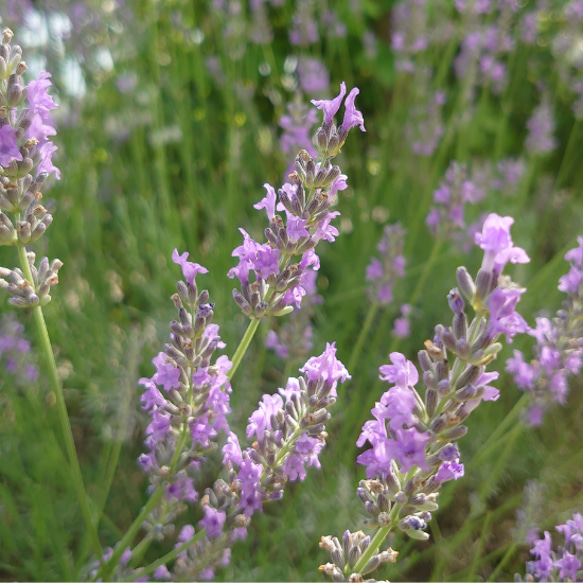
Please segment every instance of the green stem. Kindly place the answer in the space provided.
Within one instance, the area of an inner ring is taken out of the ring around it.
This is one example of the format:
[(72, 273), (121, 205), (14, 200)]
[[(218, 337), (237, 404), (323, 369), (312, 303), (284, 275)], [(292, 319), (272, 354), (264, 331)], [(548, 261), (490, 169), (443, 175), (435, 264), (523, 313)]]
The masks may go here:
[(498, 581), (498, 575), (515, 552), (517, 548), (517, 544), (513, 541), (509, 546), (506, 552), (502, 558), (498, 563), (496, 567), (489, 577), (487, 581)]
[(135, 574), (128, 578), (128, 581), (134, 581), (140, 577), (142, 577), (151, 573), (161, 566), (166, 564), (174, 559), (174, 558), (200, 540), (206, 535), (206, 529), (202, 529), (191, 539), (187, 541), (148, 565), (137, 570)]
[(239, 365), (260, 323), (261, 319), (253, 319), (249, 324), (247, 329), (232, 359), (233, 365), (227, 375), (228, 379), (231, 380)]
[(408, 303), (414, 306), (419, 298), (420, 295), (424, 288), (425, 283), (433, 268), (443, 244), (443, 238), (438, 238), (435, 242), (432, 248), (431, 253), (418, 280), (415, 288), (409, 299)]
[(555, 182), (553, 191), (557, 192), (562, 185), (566, 174), (571, 165), (566, 163), (571, 160), (571, 154), (576, 143), (576, 136), (581, 125), (581, 120), (576, 119), (571, 129), (565, 152), (560, 165)]
[[(132, 542), (143, 523), (158, 504), (165, 491), (166, 483), (162, 482), (156, 488), (142, 509), (116, 547), (108, 562), (100, 568), (95, 578), (101, 578), (105, 581), (109, 579), (114, 568), (118, 563), (124, 551)], [(173, 475), (175, 467), (188, 435), (189, 431), (188, 425), (184, 424), (182, 428), (182, 434), (176, 448), (170, 463), (170, 470), (169, 474)]]
[[(63, 390), (58, 374), (49, 334), (41, 306), (35, 306), (33, 310), (41, 351), (44, 355), (48, 371), (49, 380), (56, 398), (58, 414), (67, 453), (72, 472), (73, 482), (86, 526), (90, 535), (94, 551), (100, 561), (103, 553), (96, 527), (93, 521), (88, 498), (85, 488), (66, 405)], [(33, 278), (25, 246), (19, 243), (17, 246), (21, 268), (27, 280), (32, 283)]]
[[(365, 551), (351, 570), (355, 573), (360, 573), (364, 568), (390, 532), (392, 528), (392, 524), (388, 526), (379, 528)], [(350, 569), (349, 565), (346, 566)]]
[(358, 337), (349, 362), (347, 367), (349, 372), (354, 370), (360, 356), (363, 346), (365, 338), (368, 336), (372, 323), (376, 316), (380, 306), (378, 302), (374, 301), (370, 305), (367, 315)]

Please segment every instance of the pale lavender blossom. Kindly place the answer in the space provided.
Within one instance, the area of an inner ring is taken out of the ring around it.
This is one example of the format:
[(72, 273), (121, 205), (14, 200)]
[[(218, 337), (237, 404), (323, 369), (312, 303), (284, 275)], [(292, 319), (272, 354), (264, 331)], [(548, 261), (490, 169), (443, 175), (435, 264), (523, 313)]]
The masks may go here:
[[(351, 128), (358, 126), (365, 132), (362, 113), (356, 109), (354, 101), (358, 91), (357, 87), (351, 90), (345, 100), (346, 86), (342, 82), (340, 94), (333, 100), (312, 100), (313, 105), (324, 111), (324, 121), (317, 131), (313, 141), (324, 162), (316, 162), (309, 152), (303, 149), (297, 155), (294, 166), (295, 170), (289, 177), (292, 183), (286, 183), (276, 192), (269, 184), (265, 184), (266, 196), (254, 206), (257, 210), (265, 209), (270, 226), (264, 231), (268, 242), (260, 245), (244, 229), (240, 229), (244, 239), (243, 244), (235, 249), (231, 255), (239, 258), (239, 264), (228, 272), (228, 277), (240, 279), (241, 291), (233, 289), (233, 297), (245, 315), (252, 319), (289, 314), (295, 306), (299, 307), (306, 291), (302, 284), (302, 277), (307, 270), (319, 270), (319, 259), (314, 249), (321, 239), (332, 243), (340, 232), (330, 222), (341, 213), (331, 210), (338, 198), (338, 192), (347, 189), (347, 178), (336, 165), (332, 165), (331, 159), (337, 155), (345, 141)], [(337, 129), (332, 120), (344, 100), (345, 113), (342, 125)]]
[(416, 154), (427, 157), (432, 155), (435, 151), (444, 133), (444, 127), (442, 117), (442, 113), (443, 107), (446, 102), (446, 94), (442, 91), (437, 91), (433, 95), (429, 102), (420, 106), (412, 107), (409, 112), (411, 119), (407, 124), (405, 130), (407, 136), (410, 143), (411, 150)]
[[(563, 581), (568, 582), (581, 580), (583, 561), (583, 517), (580, 513), (576, 513), (564, 524), (558, 525), (555, 530), (564, 536), (564, 543), (555, 547), (549, 532), (545, 531), (542, 539), (536, 539), (530, 552), (534, 559), (526, 563), (526, 574), (525, 581)], [(521, 580), (519, 575), (517, 580)]]
[(430, 209), (426, 222), (432, 235), (436, 237), (443, 237), (447, 239), (455, 239), (459, 232), (464, 230), (466, 226), (464, 213), (466, 204), (475, 204), (481, 201), (486, 194), (486, 189), (470, 179), (466, 165), (452, 161), (445, 173), (445, 179), (434, 192), (433, 199), (435, 204)]
[(429, 44), (429, 28), (427, 20), (427, 9), (425, 0), (415, 0), (411, 2), (399, 2), (393, 9), (392, 16), (394, 29), (392, 34), (391, 45), (396, 55), (396, 61), (395, 65), (397, 70), (412, 73), (415, 69), (414, 59), (417, 54), (425, 50)]
[[(308, 94), (317, 94), (327, 90), (330, 83), (330, 75), (324, 63), (320, 59), (303, 56), (299, 58), (297, 69), (301, 89)], [(311, 123), (315, 123), (316, 119)]]
[(412, 311), (412, 305), (405, 303), (400, 307), (401, 316), (395, 319), (393, 326), (393, 335), (399, 338), (406, 338), (410, 336), (410, 319)]
[(536, 327), (529, 333), (537, 340), (533, 350), (533, 359), (527, 362), (522, 352), (515, 350), (512, 358), (506, 361), (506, 370), (511, 373), (518, 388), (530, 397), (526, 415), (527, 422), (532, 425), (541, 425), (546, 411), (557, 404), (565, 405), (569, 390), (568, 379), (572, 376), (578, 374), (581, 369), (583, 356), (583, 339), (580, 333), (580, 326), (583, 316), (581, 300), (583, 289), (583, 237), (578, 237), (578, 246), (568, 252), (564, 258), (570, 263), (570, 271), (560, 278), (558, 289), (568, 295), (562, 307), (552, 319), (541, 317), (536, 318)]
[(535, 109), (531, 117), (527, 122), (528, 135), (525, 141), (525, 147), (531, 155), (541, 155), (549, 153), (556, 149), (558, 143), (554, 135), (556, 125), (551, 104), (546, 101), (542, 101)]
[[(50, 74), (44, 71), (26, 85), (22, 78), (28, 68), (22, 58), (22, 49), (18, 44), (11, 44), (13, 32), (5, 27), (2, 33), (2, 41), (0, 45), (0, 60), (3, 64), (0, 79), (0, 103), (4, 104), (0, 109), (0, 245), (29, 245), (38, 240), (52, 223), (53, 217), (41, 203), (41, 190), (51, 173), (60, 179), (60, 170), (53, 165), (52, 157), (57, 148), (49, 138), (56, 134), (51, 113), (57, 106), (49, 92), (51, 85)], [(0, 288), (7, 291), (12, 305), (24, 308), (46, 305), (51, 299), (50, 288), (58, 282), (58, 272), (63, 264), (58, 258), (50, 262), (46, 257), (41, 260), (38, 267), (34, 265), (35, 254), (29, 250), (26, 254), (32, 277), (23, 273), (24, 267), (11, 269), (0, 266)]]
[(294, 307), (294, 311), (287, 317), (284, 323), (279, 326), (277, 330), (269, 330), (266, 339), (266, 347), (274, 351), (282, 359), (292, 362), (304, 359), (313, 347), (313, 336), (314, 332), (311, 320), (314, 314), (314, 306), (321, 303), (323, 299), (317, 292), (316, 282), (317, 276), (317, 271), (307, 270), (302, 275), (301, 285), (307, 293), (302, 299), (301, 308)]
[(289, 42), (293, 45), (306, 47), (319, 41), (319, 36), (318, 23), (315, 14), (315, 8), (314, 3), (309, 0), (298, 0), (295, 11), (292, 17), (292, 23), (289, 35)]
[[(360, 482), (357, 494), (370, 518), (366, 522), (368, 526), (383, 529), (386, 537), (390, 529), (399, 529), (413, 539), (426, 540), (430, 537), (425, 530), (433, 512), (438, 509), (437, 498), (440, 487), (446, 481), (460, 479), (465, 474), (457, 443), (468, 431), (465, 422), (473, 410), (485, 401), (496, 401), (500, 392), (489, 384), (498, 378), (498, 372), (487, 372), (486, 368), (496, 357), (502, 347), (498, 340), (502, 333), (510, 337), (520, 331), (515, 307), (522, 291), (508, 279), (499, 278), (502, 268), (510, 258), (522, 257), (512, 242), (509, 230), (513, 219), (492, 214), (488, 216), (476, 243), (482, 247), (487, 258), (482, 265), (500, 267), (496, 274), (483, 266), (479, 271), (475, 282), (464, 266), (457, 269), (458, 288), (450, 290), (448, 301), (453, 317), (451, 326), (436, 325), (433, 341), (425, 341), (425, 349), (417, 353), (421, 371), (403, 354), (396, 352), (390, 354), (391, 363), (380, 367), (380, 379), (389, 383), (390, 387), (371, 410), (373, 419), (366, 422), (356, 443), (357, 447), (371, 446), (358, 456), (357, 462), (365, 466), (367, 479)], [(348, 548), (357, 535), (346, 531), (343, 546), (331, 537), (323, 537), (320, 545), (330, 553), (332, 561), (319, 569), (335, 580), (340, 580), (345, 565), (350, 564), (351, 579), (362, 579), (382, 563), (396, 560), (396, 553), (390, 549), (388, 554), (379, 551), (379, 535), (362, 540), (359, 549), (348, 556)], [(370, 562), (356, 564), (372, 541), (376, 542)], [(466, 301), (474, 308), (475, 316), (471, 324), (466, 314)], [(424, 397), (417, 388), (421, 379), (425, 386)], [(474, 334), (479, 325), (482, 331), (476, 339)]]
[[(184, 510), (184, 502), (195, 503), (199, 498), (195, 485), (196, 472), (210, 450), (215, 446), (219, 431), (230, 432), (226, 418), (230, 411), (229, 400), (230, 386), (227, 375), (232, 365), (227, 356), (219, 356), (213, 364), (211, 360), (216, 349), (225, 347), (218, 334), (218, 325), (212, 324), (213, 308), (206, 290), (199, 293), (195, 279), (197, 274), (207, 273), (206, 268), (187, 260), (188, 253), (179, 254), (175, 248), (172, 257), (173, 261), (181, 266), (186, 281), (179, 281), (173, 299), (178, 312), (178, 320), (171, 323), (171, 342), (153, 360), (156, 371), (151, 377), (139, 379), (144, 389), (141, 400), (151, 419), (146, 431), (145, 445), (148, 452), (140, 456), (139, 463), (150, 479), (150, 491), (159, 485), (164, 487), (164, 502), (151, 513), (145, 523), (145, 528), (150, 532), (169, 532), (178, 513)], [(183, 431), (188, 431), (189, 438), (184, 442), (181, 437)], [(179, 463), (173, 466), (170, 459), (177, 459)], [(175, 452), (180, 443), (183, 449)]]
[[(36, 362), (36, 357), (32, 351), (30, 343), (24, 336), (24, 326), (15, 318), (13, 314), (6, 314), (0, 320), (0, 366), (9, 376), (10, 382), (22, 387), (26, 386), (37, 381), (39, 377), (39, 371)], [(9, 379), (4, 378), (0, 380), (0, 386)]]
[(404, 240), (407, 232), (399, 223), (392, 225), (385, 226), (383, 235), (377, 246), (381, 258), (373, 257), (370, 264), (366, 268), (366, 281), (370, 282), (368, 290), (370, 300), (385, 305), (394, 301), (393, 288), (399, 278), (404, 276), (406, 261), (403, 255)]

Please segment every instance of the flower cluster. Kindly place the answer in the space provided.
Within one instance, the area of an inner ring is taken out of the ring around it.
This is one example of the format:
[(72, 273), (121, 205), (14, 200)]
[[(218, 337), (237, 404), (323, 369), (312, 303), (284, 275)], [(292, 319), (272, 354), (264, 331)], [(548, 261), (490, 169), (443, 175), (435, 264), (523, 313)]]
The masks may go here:
[(583, 515), (575, 513), (571, 519), (567, 520), (565, 524), (556, 526), (556, 530), (565, 537), (564, 544), (559, 546), (554, 551), (551, 535), (548, 531), (544, 531), (544, 537), (535, 542), (530, 552), (536, 558), (526, 564), (526, 581), (579, 581), (583, 579)]
[[(27, 69), (20, 46), (11, 44), (13, 33), (8, 29), (4, 29), (0, 49), (0, 245), (22, 246), (32, 244), (41, 237), (52, 222), (53, 216), (39, 203), (42, 198), (41, 189), (51, 172), (60, 179), (60, 171), (52, 164), (52, 155), (57, 149), (49, 138), (56, 134), (50, 112), (57, 106), (48, 92), (51, 85), (49, 72), (41, 72), (38, 79), (25, 84), (21, 77)], [(0, 267), (0, 287), (7, 290), (12, 304), (21, 307), (33, 307), (50, 302), (49, 287), (57, 282), (57, 272), (63, 263), (56, 259), (50, 265), (47, 258), (42, 259), (38, 269), (34, 265), (35, 254), (28, 253), (31, 274), (23, 273), (19, 268), (11, 269)], [(22, 269), (27, 270), (28, 265), (21, 265)]]
[(552, 152), (557, 146), (557, 141), (554, 136), (555, 126), (555, 122), (551, 104), (544, 99), (535, 109), (531, 117), (527, 122), (528, 134), (525, 143), (525, 147), (528, 152), (533, 155), (542, 155)]
[(395, 65), (398, 71), (412, 72), (415, 70), (414, 57), (419, 53), (425, 50), (429, 45), (429, 30), (427, 20), (427, 9), (424, 0), (418, 0), (414, 2), (401, 2), (397, 4), (393, 10), (392, 19), (393, 19), (395, 31), (393, 32), (391, 46), (397, 57)]
[[(286, 481), (305, 480), (307, 466), (320, 467), (318, 456), (325, 445), (327, 420), (331, 417), (328, 409), (336, 401), (338, 381), (343, 382), (351, 376), (337, 358), (335, 346), (329, 344), (320, 356), (310, 358), (300, 370), (304, 375), (298, 378), (289, 378), (286, 387), (274, 395), (264, 394), (257, 410), (250, 416), (246, 432), (247, 437), (254, 440), (250, 447), (242, 449), (236, 434), (231, 431), (223, 451), (223, 463), (228, 471), (228, 481), (217, 479), (212, 488), (207, 488), (200, 501), (205, 516), (199, 522), (199, 533), (205, 528), (205, 535), (179, 554), (172, 570), (173, 578), (185, 580), (211, 579), (216, 568), (228, 564), (230, 557), (230, 547), (235, 539), (246, 537), (246, 528), (253, 514), (262, 510), (264, 502), (282, 499)], [(188, 524), (179, 534), (177, 546), (195, 538), (195, 528)], [(165, 566), (159, 573), (161, 578), (168, 577), (169, 572)]]
[(486, 193), (484, 188), (469, 179), (467, 165), (452, 161), (445, 174), (445, 179), (434, 192), (433, 197), (435, 204), (430, 210), (426, 222), (433, 236), (439, 236), (451, 239), (461, 230), (465, 229), (464, 208), (467, 203), (475, 204), (484, 198)]
[(512, 374), (518, 387), (529, 395), (530, 400), (527, 412), (527, 420), (529, 424), (538, 425), (542, 423), (544, 413), (555, 404), (565, 405), (569, 388), (567, 379), (581, 370), (583, 355), (583, 340), (581, 332), (583, 321), (583, 237), (578, 237), (578, 246), (566, 253), (565, 258), (570, 264), (570, 271), (560, 278), (558, 289), (568, 295), (562, 307), (553, 319), (542, 317), (536, 318), (536, 327), (529, 333), (538, 341), (533, 349), (534, 359), (529, 363), (525, 361), (523, 353), (515, 349), (513, 357), (507, 360), (506, 370)]
[(514, 50), (514, 40), (511, 31), (511, 22), (520, 7), (518, 3), (512, 2), (505, 2), (497, 3), (459, 0), (455, 3), (457, 9), (463, 16), (468, 31), (462, 40), (460, 54), (455, 58), (454, 67), (458, 78), (463, 79), (471, 78), (476, 85), (490, 87), (493, 93), (500, 94), (505, 89), (507, 82), (507, 69), (503, 58)]
[(327, 344), (326, 350), (319, 357), (311, 357), (299, 371), (305, 374), (298, 378), (290, 377), (284, 389), (280, 389), (276, 395), (264, 395), (259, 407), (250, 417), (246, 433), (248, 438), (255, 437), (256, 441), (249, 448), (242, 450), (234, 433), (230, 433), (229, 442), (223, 449), (225, 465), (230, 468), (239, 496), (239, 506), (248, 517), (261, 508), (266, 500), (281, 498), (286, 481), (304, 480), (307, 466), (319, 467), (318, 455), (324, 446), (326, 436), (325, 427), (330, 415), (327, 409), (337, 400), (337, 384), (351, 378), (343, 364), (336, 357), (335, 344)]
[(392, 334), (397, 337), (402, 338), (407, 338), (410, 334), (410, 320), (413, 307), (407, 303), (404, 304), (402, 304), (400, 308), (401, 316), (395, 319), (393, 326)]
[(442, 91), (437, 91), (433, 95), (429, 102), (419, 106), (412, 107), (409, 112), (411, 120), (407, 125), (405, 130), (410, 144), (411, 150), (416, 154), (427, 157), (432, 155), (435, 151), (444, 133), (443, 115), (443, 107), (446, 102), (446, 94)]
[(383, 235), (376, 248), (380, 253), (381, 259), (373, 257), (366, 269), (366, 281), (370, 282), (369, 295), (370, 300), (385, 305), (393, 301), (393, 288), (398, 278), (404, 276), (406, 260), (403, 254), (404, 240), (407, 232), (400, 223), (385, 226)]
[(216, 446), (215, 441), (219, 430), (229, 431), (226, 415), (230, 413), (229, 396), (231, 389), (227, 376), (232, 364), (224, 354), (211, 363), (216, 349), (225, 347), (218, 334), (218, 325), (212, 324), (214, 304), (210, 303), (208, 291), (199, 291), (195, 281), (197, 274), (207, 273), (206, 268), (188, 261), (188, 253), (179, 254), (175, 249), (172, 260), (181, 266), (185, 280), (177, 283), (178, 292), (171, 297), (178, 312), (178, 320), (171, 323), (171, 342), (152, 360), (157, 370), (151, 378), (143, 378), (139, 381), (145, 388), (141, 400), (151, 419), (146, 431), (145, 445), (148, 451), (140, 456), (139, 463), (149, 476), (151, 492), (161, 485), (164, 489), (165, 497), (148, 519), (146, 528), (154, 538), (173, 530), (173, 520), (184, 508), (184, 502), (195, 503), (198, 497), (194, 482), (194, 474), (208, 453)]
[[(269, 184), (264, 184), (267, 195), (253, 207), (259, 210), (264, 208), (270, 224), (265, 233), (268, 243), (258, 244), (245, 230), (240, 229), (244, 239), (244, 243), (233, 251), (233, 256), (239, 257), (239, 264), (228, 272), (230, 278), (238, 277), (242, 291), (233, 290), (233, 296), (245, 315), (252, 319), (259, 319), (266, 316), (278, 316), (291, 312), (294, 304), (299, 307), (306, 292), (302, 281), (307, 271), (319, 269), (319, 259), (314, 250), (320, 240), (334, 241), (339, 232), (330, 222), (341, 213), (329, 210), (337, 199), (337, 192), (347, 188), (346, 177), (337, 165), (331, 165), (331, 159), (339, 153), (351, 128), (358, 126), (365, 131), (362, 113), (355, 108), (354, 102), (359, 90), (355, 88), (346, 97), (346, 86), (341, 82), (341, 92), (334, 100), (312, 100), (314, 106), (324, 111), (324, 120), (314, 136), (314, 144), (320, 155), (320, 161), (316, 162), (305, 149), (300, 151), (295, 162), (295, 172), (290, 175), (291, 183), (284, 184), (277, 194)], [(337, 128), (333, 120), (344, 100), (345, 114), (342, 124)], [(285, 211), (285, 220), (277, 213)]]
[[(390, 354), (391, 363), (380, 367), (380, 378), (392, 385), (371, 411), (374, 419), (366, 422), (357, 443), (360, 448), (367, 443), (372, 447), (359, 455), (357, 461), (366, 467), (367, 479), (360, 482), (357, 493), (370, 517), (368, 523), (383, 530), (384, 536), (395, 527), (414, 539), (425, 540), (430, 536), (424, 531), (432, 513), (436, 510), (438, 491), (444, 482), (462, 477), (464, 470), (456, 441), (467, 433), (466, 419), (481, 402), (496, 400), (500, 393), (489, 384), (498, 378), (498, 373), (485, 370), (502, 348), (499, 338), (503, 333), (509, 342), (516, 334), (529, 330), (527, 324), (515, 310), (517, 302), (524, 291), (501, 274), (505, 264), (529, 261), (524, 250), (514, 246), (509, 233), (513, 218), (491, 214), (485, 220), (481, 233), (476, 234), (475, 241), (484, 251), (484, 259), (475, 281), (464, 266), (457, 269), (458, 287), (449, 292), (448, 301), (453, 314), (452, 326), (436, 325), (434, 340), (427, 340), (418, 355), (425, 389), (423, 398), (416, 388), (421, 377), (415, 365), (402, 354), (395, 352)], [(350, 561), (337, 545), (326, 544), (337, 570), (329, 566), (324, 570), (336, 580), (354, 580), (370, 570), (370, 563), (384, 537), (358, 561)], [(470, 324), (465, 311), (466, 301), (472, 306), (475, 316)]]
[(303, 299), (301, 309), (295, 308), (283, 324), (276, 330), (269, 330), (266, 339), (266, 347), (275, 351), (279, 357), (290, 362), (303, 359), (313, 347), (313, 328), (310, 322), (314, 312), (313, 306), (322, 302), (322, 297), (317, 294), (316, 280), (318, 272), (308, 271), (304, 275), (303, 284), (306, 294)]

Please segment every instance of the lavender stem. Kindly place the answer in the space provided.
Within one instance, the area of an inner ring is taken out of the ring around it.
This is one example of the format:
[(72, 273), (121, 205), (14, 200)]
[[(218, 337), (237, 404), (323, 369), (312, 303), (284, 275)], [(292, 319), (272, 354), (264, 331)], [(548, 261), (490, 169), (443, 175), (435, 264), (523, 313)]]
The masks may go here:
[[(56, 398), (59, 420), (72, 473), (73, 481), (81, 509), (92, 543), (94, 551), (99, 558), (103, 553), (96, 528), (89, 505), (89, 499), (84, 484), (71, 427), (61, 383), (58, 374), (50, 338), (41, 306), (33, 307), (33, 311), (41, 350), (45, 358), (51, 386)], [(17, 247), (21, 269), (28, 281), (32, 282), (33, 278), (25, 246), (18, 242)]]

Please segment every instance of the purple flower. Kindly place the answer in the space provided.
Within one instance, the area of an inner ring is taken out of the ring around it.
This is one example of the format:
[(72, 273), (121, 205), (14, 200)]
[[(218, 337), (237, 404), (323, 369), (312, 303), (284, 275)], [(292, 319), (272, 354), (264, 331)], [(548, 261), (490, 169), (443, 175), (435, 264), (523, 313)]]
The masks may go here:
[(244, 229), (240, 228), (240, 232), (243, 234), (244, 240), (243, 245), (239, 246), (232, 252), (232, 256), (239, 257), (240, 261), (239, 265), (229, 271), (228, 276), (231, 278), (237, 276), (243, 284), (248, 282), (248, 273), (252, 268), (260, 278), (265, 279), (271, 274), (279, 274), (279, 268), (278, 262), (279, 258), (279, 249), (273, 249), (267, 244), (261, 245), (253, 240), (250, 236)]
[[(318, 357), (311, 357), (299, 371), (304, 372), (307, 378), (312, 381), (317, 381), (321, 379), (325, 382), (331, 384), (335, 387), (338, 381), (344, 382), (351, 377), (345, 367), (336, 357), (335, 341), (333, 344), (327, 343), (325, 351)], [(330, 393), (336, 397), (335, 389)]]
[(205, 517), (198, 522), (201, 527), (206, 529), (207, 537), (210, 539), (218, 538), (222, 534), (223, 528), (226, 518), (226, 513), (223, 511), (215, 509), (208, 505), (207, 504), (204, 508)]
[(340, 87), (340, 93), (337, 97), (332, 100), (311, 100), (312, 104), (324, 112), (324, 123), (332, 123), (334, 117), (338, 111), (346, 93), (346, 86), (344, 82), (341, 82)]
[(224, 445), (222, 450), (223, 454), (223, 464), (226, 466), (231, 466), (235, 465), (240, 467), (242, 463), (242, 452), (237, 435), (232, 431), (228, 433), (227, 443)]
[(583, 516), (577, 512), (572, 519), (567, 520), (566, 524), (557, 526), (556, 530), (565, 536), (565, 544), (560, 546), (553, 550), (551, 537), (549, 532), (545, 530), (543, 539), (536, 540), (530, 552), (535, 557), (534, 561), (528, 562), (526, 566), (527, 574), (531, 574), (540, 581), (560, 580), (565, 581), (578, 581), (578, 571), (582, 568), (583, 552)]
[(394, 336), (401, 338), (405, 338), (409, 337), (410, 333), (410, 320), (409, 320), (412, 308), (409, 304), (403, 304), (401, 307), (401, 317), (396, 319), (395, 319), (392, 332)]
[(382, 395), (380, 403), (377, 403), (371, 411), (374, 417), (380, 421), (389, 420), (389, 425), (393, 430), (407, 428), (415, 423), (414, 411), (416, 406), (416, 400), (413, 391), (406, 387), (395, 386)]
[(483, 224), (481, 233), (476, 233), (475, 238), (476, 244), (485, 251), (481, 267), (486, 271), (493, 271), (497, 274), (501, 273), (508, 260), (512, 263), (528, 263), (530, 260), (524, 249), (514, 246), (510, 233), (510, 227), (514, 223), (514, 219), (510, 216), (502, 217), (494, 213), (490, 213), (486, 218)]
[(50, 110), (55, 109), (57, 106), (52, 97), (48, 92), (48, 88), (53, 84), (49, 81), (51, 74), (45, 71), (41, 71), (37, 80), (30, 81), (27, 86), (27, 97), (31, 115), (40, 114), (44, 121), (46, 120)]
[(300, 86), (305, 93), (316, 93), (327, 90), (330, 82), (328, 71), (322, 61), (316, 58), (302, 56), (299, 60), (297, 69), (298, 73)]
[(453, 460), (444, 462), (440, 467), (436, 475), (436, 480), (440, 483), (451, 480), (456, 480), (464, 476), (464, 465), (457, 460)]
[(171, 575), (166, 565), (162, 565), (156, 569), (153, 574), (154, 579), (161, 581), (170, 580), (171, 580)]
[(399, 429), (395, 431), (397, 441), (387, 441), (387, 450), (393, 459), (397, 459), (401, 465), (401, 472), (406, 473), (410, 471), (414, 465), (418, 466), (425, 471), (429, 471), (429, 466), (426, 460), (425, 447), (430, 438), (429, 433), (421, 433), (414, 427), (409, 429)]
[(379, 368), (380, 373), (379, 378), (383, 380), (403, 388), (416, 385), (419, 379), (419, 375), (415, 365), (402, 354), (397, 352), (394, 352), (389, 355), (392, 365), (384, 365)]
[(271, 429), (271, 418), (276, 416), (278, 412), (283, 409), (283, 400), (279, 394), (272, 395), (264, 394), (261, 401), (259, 407), (250, 417), (246, 432), (247, 437), (250, 438), (255, 434), (259, 442), (262, 443), (266, 429)]
[(555, 562), (555, 566), (559, 568), (559, 578), (563, 580), (577, 581), (577, 571), (581, 568), (582, 564), (580, 560), (574, 555), (566, 551), (565, 551), (561, 559)]
[(524, 360), (523, 354), (517, 350), (513, 350), (514, 357), (506, 360), (506, 371), (510, 372), (513, 376), (515, 381), (519, 388), (524, 389), (529, 389), (533, 388), (535, 380), (537, 376), (537, 372), (533, 366), (526, 363)]
[(178, 250), (174, 249), (172, 256), (172, 261), (182, 267), (183, 274), (186, 280), (191, 286), (194, 285), (195, 278), (198, 273), (208, 273), (207, 269), (199, 264), (187, 261), (189, 253), (185, 252), (179, 255)]
[(257, 210), (265, 209), (268, 219), (271, 221), (275, 216), (276, 199), (277, 197), (275, 191), (272, 186), (265, 182), (264, 186), (267, 192), (266, 196), (259, 202), (252, 206)]
[(527, 127), (529, 131), (525, 144), (527, 151), (533, 155), (545, 154), (553, 151), (557, 146), (557, 141), (553, 134), (555, 130), (555, 121), (550, 103), (544, 102), (535, 108), (532, 116), (527, 122)]
[(371, 282), (369, 290), (369, 297), (372, 301), (376, 301), (383, 305), (390, 303), (394, 299), (392, 290), (398, 278), (404, 276), (406, 260), (402, 254), (406, 232), (399, 223), (385, 226), (382, 238), (378, 243), (377, 248), (381, 255), (381, 260), (375, 257), (371, 257), (371, 263), (367, 266), (365, 280)]
[(568, 251), (565, 256), (565, 259), (571, 263), (570, 271), (559, 279), (559, 290), (569, 294), (578, 295), (583, 281), (583, 274), (582, 270), (583, 264), (583, 237), (577, 237), (578, 246)]
[(526, 333), (530, 328), (526, 322), (515, 310), (517, 304), (521, 296), (526, 290), (523, 288), (502, 288), (498, 287), (488, 297), (488, 310), (490, 315), (487, 330), (491, 337), (501, 333), (506, 335), (507, 342), (511, 343), (514, 336), (519, 333)]
[(0, 166), (8, 167), (13, 160), (22, 161), (23, 159), (17, 143), (16, 129), (7, 124), (0, 128)]
[(168, 362), (168, 358), (166, 354), (161, 351), (152, 361), (156, 367), (157, 371), (152, 378), (152, 381), (158, 385), (163, 385), (164, 390), (168, 391), (172, 388), (179, 388), (180, 369), (170, 362)]
[(260, 491), (260, 479), (262, 471), (262, 466), (253, 462), (247, 458), (243, 458), (241, 463), (239, 472), (237, 475), (237, 479), (240, 484), (241, 492), (240, 507), (244, 510), (245, 516), (250, 517), (256, 511), (262, 511), (262, 499)]
[(352, 128), (358, 125), (361, 131), (365, 132), (364, 121), (362, 113), (354, 107), (355, 98), (360, 92), (358, 88), (353, 88), (345, 99), (345, 113), (342, 124), (339, 128), (341, 132), (347, 132)]

